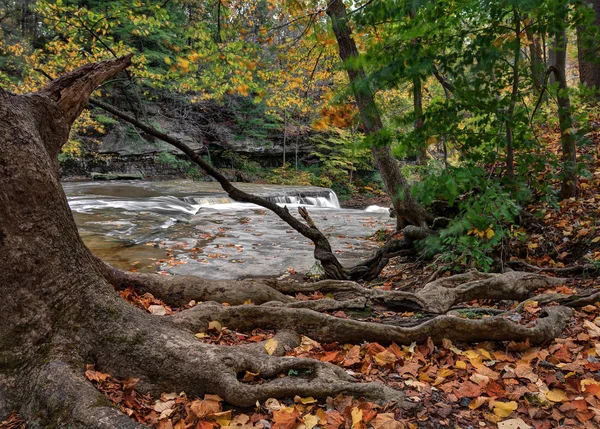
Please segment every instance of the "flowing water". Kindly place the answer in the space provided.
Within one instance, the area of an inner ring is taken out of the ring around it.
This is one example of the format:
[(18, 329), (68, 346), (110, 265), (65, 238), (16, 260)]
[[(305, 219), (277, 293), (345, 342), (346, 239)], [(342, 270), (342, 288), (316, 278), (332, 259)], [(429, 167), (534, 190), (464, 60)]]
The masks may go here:
[[(292, 229), (271, 212), (256, 205), (232, 201), (216, 183), (181, 180), (163, 181), (73, 182), (62, 183), (83, 240), (93, 252), (108, 262), (122, 269), (135, 269), (139, 271), (165, 271), (178, 274), (192, 274), (214, 279), (230, 279), (251, 276), (279, 275), (293, 269), (301, 273), (316, 271), (312, 243)], [(296, 217), (298, 206), (307, 207), (314, 221), (328, 237), (340, 260), (348, 266), (371, 254), (378, 244), (365, 239), (380, 228), (394, 226), (386, 210), (370, 207), (369, 211), (341, 209), (335, 192), (325, 188), (248, 184), (235, 184), (241, 189), (261, 196), (288, 208)]]

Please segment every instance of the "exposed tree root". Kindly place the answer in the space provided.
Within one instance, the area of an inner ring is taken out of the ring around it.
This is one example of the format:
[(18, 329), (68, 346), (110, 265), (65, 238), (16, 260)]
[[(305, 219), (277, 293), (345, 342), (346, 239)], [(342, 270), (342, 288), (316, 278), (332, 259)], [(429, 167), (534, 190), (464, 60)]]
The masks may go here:
[[(257, 385), (242, 383), (229, 377), (226, 383), (225, 394), (229, 397), (235, 396), (235, 401), (240, 405), (251, 406), (258, 400), (262, 400), (272, 397), (287, 397), (297, 395), (325, 398), (340, 393), (372, 400), (382, 404), (389, 403), (395, 403), (397, 407), (404, 409), (411, 408), (411, 403), (406, 401), (403, 393), (388, 387), (380, 383), (357, 383), (342, 369), (334, 365), (310, 359), (269, 357), (261, 360), (248, 360), (239, 370), (259, 373), (263, 379), (271, 379), (265, 383)], [(292, 370), (302, 374), (298, 376), (284, 375), (289, 374)]]
[(193, 276), (169, 276), (145, 273), (129, 272), (122, 271), (105, 264), (104, 276), (116, 289), (122, 289), (132, 286), (143, 293), (148, 292), (172, 306), (181, 307), (193, 300), (198, 301), (205, 301), (210, 300), (238, 305), (250, 299), (253, 303), (260, 304), (271, 301), (278, 301), (284, 303), (290, 303), (296, 301), (291, 297), (287, 296), (269, 286), (263, 281), (248, 280), (230, 281), (208, 280)]
[(466, 302), (476, 299), (510, 299), (519, 301), (528, 297), (535, 290), (563, 283), (561, 279), (554, 278), (541, 275), (512, 271), (500, 274), (474, 272), (441, 278), (427, 284), (416, 293), (397, 291), (387, 291), (379, 289), (367, 289), (353, 282), (335, 281), (327, 280), (311, 284), (298, 285), (291, 283), (274, 283), (270, 285), (283, 293), (301, 292), (306, 293), (320, 291), (325, 294), (331, 294), (337, 299), (342, 300), (360, 296), (367, 298), (373, 303), (385, 306), (390, 309), (401, 311), (412, 311), (417, 310), (440, 314), (446, 313), (452, 307), (462, 302)]
[(112, 406), (104, 396), (85, 379), (81, 373), (76, 374), (68, 363), (55, 361), (47, 364), (36, 373), (31, 385), (31, 391), (22, 392), (28, 394), (20, 408), (20, 414), (27, 416), (31, 416), (28, 420), (27, 428), (68, 427), (72, 428), (111, 429), (119, 428), (126, 429), (142, 429), (147, 426), (138, 424)]
[(511, 267), (519, 267), (527, 269), (538, 273), (545, 272), (553, 273), (561, 275), (572, 275), (591, 274), (595, 274), (599, 273), (600, 269), (598, 266), (591, 264), (578, 265), (567, 267), (558, 268), (556, 267), (538, 267), (534, 265), (529, 264), (523, 261), (517, 261), (509, 261), (508, 264)]
[(521, 311), (528, 302), (537, 302), (538, 305), (546, 305), (553, 302), (572, 308), (579, 308), (588, 305), (592, 305), (597, 302), (600, 302), (600, 291), (583, 294), (577, 294), (571, 295), (554, 293), (538, 295), (520, 303), (515, 309), (515, 311)]
[(210, 321), (217, 320), (223, 325), (236, 330), (250, 330), (256, 328), (294, 330), (322, 342), (354, 343), (364, 341), (372, 342), (406, 344), (423, 341), (430, 336), (434, 342), (440, 343), (445, 338), (455, 341), (472, 342), (491, 340), (508, 340), (523, 341), (528, 340), (532, 343), (539, 344), (554, 338), (563, 331), (573, 311), (565, 307), (549, 307), (545, 309), (545, 315), (539, 318), (533, 326), (521, 326), (502, 316), (473, 320), (450, 316), (440, 316), (413, 327), (401, 327), (339, 318), (304, 309), (270, 308), (251, 306), (225, 307), (208, 303), (184, 311), (172, 316), (173, 321), (196, 332), (205, 330)]

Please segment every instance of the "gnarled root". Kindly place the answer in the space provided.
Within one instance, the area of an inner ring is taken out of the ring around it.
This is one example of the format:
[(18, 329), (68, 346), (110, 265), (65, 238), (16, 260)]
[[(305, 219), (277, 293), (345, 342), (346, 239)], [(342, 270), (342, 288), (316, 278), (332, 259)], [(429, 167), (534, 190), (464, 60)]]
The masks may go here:
[(53, 361), (46, 364), (40, 369), (36, 371), (31, 379), (25, 378), (31, 382), (22, 393), (23, 397), (19, 411), (21, 415), (27, 419), (27, 428), (38, 428), (59, 427), (101, 429), (142, 429), (147, 427), (136, 422), (111, 405), (107, 399), (83, 377), (83, 373), (76, 373), (69, 364), (61, 361)]
[(502, 315), (483, 319), (473, 320), (450, 316), (439, 316), (416, 326), (404, 327), (359, 321), (339, 318), (305, 309), (273, 308), (250, 306), (224, 307), (214, 303), (206, 303), (171, 316), (172, 321), (195, 332), (206, 330), (209, 322), (215, 320), (231, 329), (240, 330), (250, 330), (256, 328), (292, 330), (322, 342), (356, 343), (362, 341), (405, 344), (423, 341), (429, 337), (438, 343), (445, 339), (456, 341), (471, 342), (490, 340), (500, 340), (529, 341), (536, 344), (542, 343), (554, 338), (563, 331), (572, 314), (572, 310), (566, 307), (547, 307), (532, 327), (518, 325)]
[(209, 301), (227, 302), (234, 305), (242, 304), (250, 299), (253, 303), (260, 304), (271, 301), (278, 301), (284, 303), (295, 302), (294, 298), (285, 295), (261, 281), (253, 280), (228, 281), (222, 280), (208, 280), (193, 276), (170, 276), (148, 273), (128, 272), (122, 271), (103, 263), (104, 267), (103, 276), (117, 289), (124, 289), (131, 286), (144, 293), (148, 292), (172, 306), (181, 307), (193, 300), (198, 301)]
[(475, 299), (512, 300), (521, 300), (527, 298), (532, 291), (563, 283), (562, 280), (537, 274), (518, 272), (508, 272), (500, 274), (473, 272), (441, 278), (427, 284), (420, 290), (414, 293), (399, 291), (389, 291), (365, 288), (353, 282), (326, 280), (312, 284), (272, 283), (271, 286), (283, 293), (290, 293), (297, 292), (308, 293), (319, 291), (325, 294), (330, 294), (339, 300), (344, 300), (359, 296), (367, 298), (370, 302), (385, 306), (390, 309), (398, 311), (413, 311), (418, 310), (438, 314), (446, 313), (454, 306), (462, 302), (467, 302)]

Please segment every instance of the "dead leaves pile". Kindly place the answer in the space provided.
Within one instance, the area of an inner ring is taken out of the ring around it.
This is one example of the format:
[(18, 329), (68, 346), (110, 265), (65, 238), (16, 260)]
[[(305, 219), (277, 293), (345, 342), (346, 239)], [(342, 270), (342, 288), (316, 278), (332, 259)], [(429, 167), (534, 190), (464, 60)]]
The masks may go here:
[(168, 315), (173, 313), (173, 310), (163, 302), (149, 293), (145, 293), (141, 295), (131, 286), (119, 292), (123, 299), (137, 307), (156, 315)]

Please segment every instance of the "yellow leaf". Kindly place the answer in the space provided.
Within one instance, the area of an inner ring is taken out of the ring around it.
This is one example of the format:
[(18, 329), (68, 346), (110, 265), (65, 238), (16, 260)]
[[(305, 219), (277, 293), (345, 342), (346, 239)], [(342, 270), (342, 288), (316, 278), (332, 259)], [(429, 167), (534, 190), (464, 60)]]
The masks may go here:
[(232, 419), (232, 410), (212, 414), (207, 417), (213, 420), (217, 423), (222, 427), (225, 426), (229, 426), (230, 423)]
[(327, 414), (322, 408), (318, 408), (316, 412), (316, 416), (318, 417), (320, 426), (321, 425), (325, 425), (327, 422)]
[(210, 323), (209, 321), (208, 329), (211, 330), (211, 329), (215, 330), (219, 332), (222, 330), (222, 326), (221, 326), (220, 322), (216, 321), (211, 321)]
[(300, 398), (300, 402), (303, 404), (310, 404), (315, 403), (318, 401), (312, 397), (307, 397), (305, 398)]
[(182, 58), (178, 58), (177, 62), (179, 67), (184, 70), (188, 70), (190, 65), (190, 62), (186, 59)]
[(307, 429), (311, 429), (318, 424), (319, 419), (315, 415), (309, 414), (303, 416), (302, 419), (306, 428)]
[(172, 61), (169, 57), (165, 57), (164, 60), (165, 63), (169, 65), (173, 62)]
[(209, 335), (203, 332), (202, 332), (195, 334), (195, 337), (199, 339), (208, 338), (209, 336)]
[(563, 402), (568, 400), (568, 398), (566, 395), (565, 391), (561, 389), (553, 389), (545, 393), (546, 398), (550, 401), (555, 402)]
[(274, 338), (272, 338), (265, 342), (265, 349), (269, 355), (273, 355), (273, 354), (276, 350), (278, 345), (278, 341)]
[(352, 425), (352, 429), (359, 427), (360, 423), (362, 420), (363, 415), (362, 410), (357, 407), (354, 407), (351, 411)]
[(474, 410), (480, 407), (484, 404), (489, 400), (489, 398), (483, 397), (480, 396), (472, 400), (468, 405), (469, 409)]
[(499, 417), (508, 417), (513, 411), (517, 410), (518, 406), (517, 402), (513, 401), (507, 402), (499, 402), (499, 401), (494, 403), (494, 414)]
[(455, 367), (458, 369), (467, 369), (467, 365), (465, 361), (458, 361), (455, 363)]
[(494, 230), (490, 228), (489, 227), (486, 231), (486, 237), (489, 239), (491, 239), (495, 234)]
[(446, 378), (454, 374), (454, 371), (448, 368), (444, 368), (440, 369), (437, 375), (440, 377)]
[(426, 373), (421, 373), (419, 376), (419, 380), (422, 382), (430, 383), (433, 381), (435, 381)]

